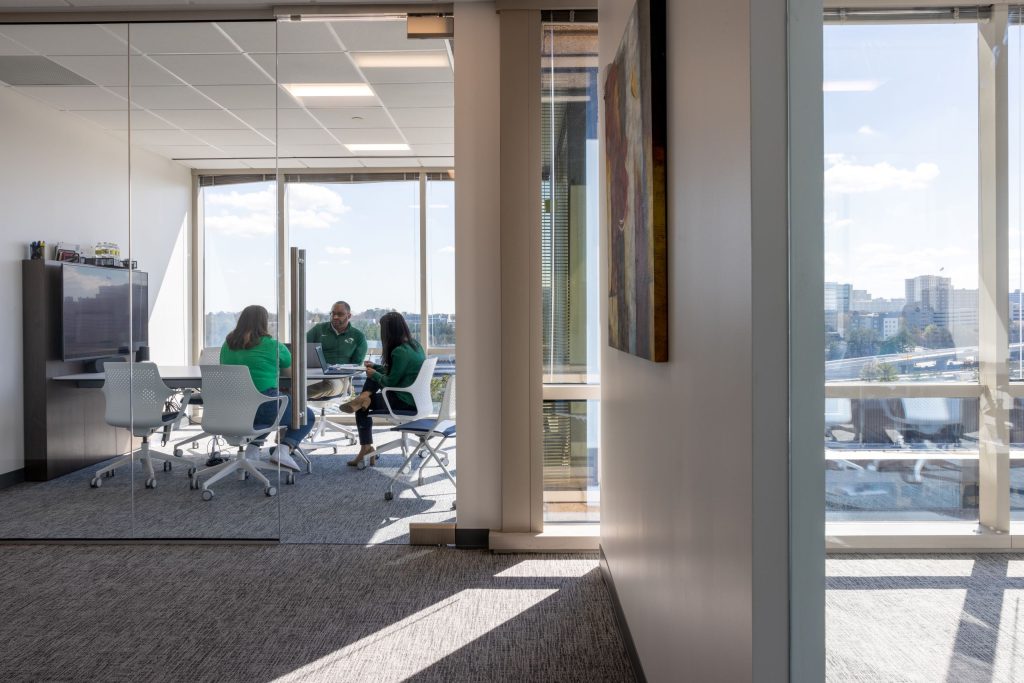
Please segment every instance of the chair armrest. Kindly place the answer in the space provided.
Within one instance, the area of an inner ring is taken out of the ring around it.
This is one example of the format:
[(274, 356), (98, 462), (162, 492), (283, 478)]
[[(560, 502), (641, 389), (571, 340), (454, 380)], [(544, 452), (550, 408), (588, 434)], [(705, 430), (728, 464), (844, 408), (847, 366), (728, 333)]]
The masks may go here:
[(381, 396), (390, 415), (394, 420), (399, 421), (399, 416), (394, 411), (388, 398), (387, 394), (391, 392), (397, 392), (408, 388), (385, 387), (380, 390)]

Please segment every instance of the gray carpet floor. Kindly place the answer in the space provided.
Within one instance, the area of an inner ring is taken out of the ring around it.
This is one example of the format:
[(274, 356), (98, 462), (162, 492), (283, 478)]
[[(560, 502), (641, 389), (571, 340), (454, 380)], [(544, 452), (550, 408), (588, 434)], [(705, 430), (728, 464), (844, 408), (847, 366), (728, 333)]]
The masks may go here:
[[(169, 472), (157, 471), (157, 488), (146, 490), (141, 466), (136, 461), (133, 472), (124, 467), (94, 490), (88, 482), (102, 463), (47, 482), (25, 482), (0, 491), (0, 539), (117, 539), (142, 538), (221, 539), (279, 539), (288, 543), (407, 544), (410, 522), (455, 522), (455, 488), (436, 467), (426, 467), (424, 484), (413, 489), (403, 484), (396, 485), (392, 501), (384, 501), (389, 479), (403, 462), (400, 450), (381, 456), (377, 467), (360, 470), (345, 465), (358, 449), (357, 445), (341, 448), (338, 454), (313, 455), (313, 473), (298, 473), (295, 485), (280, 483), (275, 471), (267, 475), (278, 488), (278, 495), (267, 498), (260, 483), (228, 477), (213, 485), (214, 500), (203, 502), (199, 491), (189, 490), (186, 468), (179, 463)], [(455, 476), (455, 451), (450, 452), (450, 469)]]
[(832, 555), (827, 562), (827, 590), (826, 599), (827, 677), (829, 681), (914, 682), (940, 682), (951, 683), (1024, 681), (1024, 554), (922, 555), (841, 555)]
[(383, 545), (365, 548), (339, 545), (192, 545), (0, 545), (5, 570), (0, 574), (0, 678), (5, 681), (247, 681), (634, 681), (608, 597), (594, 556), (493, 555), (487, 552)]

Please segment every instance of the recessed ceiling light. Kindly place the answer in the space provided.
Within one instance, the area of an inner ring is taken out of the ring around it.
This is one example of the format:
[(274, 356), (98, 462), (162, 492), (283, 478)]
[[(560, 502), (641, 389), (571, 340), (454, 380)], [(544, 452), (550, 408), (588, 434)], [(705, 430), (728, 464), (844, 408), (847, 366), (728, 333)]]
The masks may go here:
[(409, 145), (403, 143), (383, 144), (361, 143), (345, 144), (345, 147), (352, 152), (391, 151), (410, 151)]
[(362, 68), (445, 68), (450, 66), (447, 54), (442, 52), (393, 52), (387, 53), (381, 52), (379, 53), (356, 53), (352, 56), (358, 66)]
[(375, 94), (368, 84), (363, 83), (321, 84), (284, 84), (284, 88), (295, 97), (371, 97)]

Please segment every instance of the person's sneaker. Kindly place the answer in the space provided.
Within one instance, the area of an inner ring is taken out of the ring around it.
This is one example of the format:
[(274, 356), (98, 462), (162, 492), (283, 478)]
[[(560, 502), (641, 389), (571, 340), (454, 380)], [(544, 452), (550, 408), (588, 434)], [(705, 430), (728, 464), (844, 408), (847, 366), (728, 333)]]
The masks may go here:
[(299, 471), (299, 466), (291, 456), (288, 448), (279, 446), (272, 449), (268, 457), (269, 462), (294, 471)]

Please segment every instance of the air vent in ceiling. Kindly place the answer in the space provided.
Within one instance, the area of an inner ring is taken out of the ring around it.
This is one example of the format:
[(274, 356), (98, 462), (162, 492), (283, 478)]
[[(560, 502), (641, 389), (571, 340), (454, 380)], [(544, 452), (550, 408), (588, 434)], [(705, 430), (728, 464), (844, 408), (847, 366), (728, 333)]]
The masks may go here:
[(13, 86), (55, 86), (96, 85), (44, 56), (0, 56), (0, 81)]

